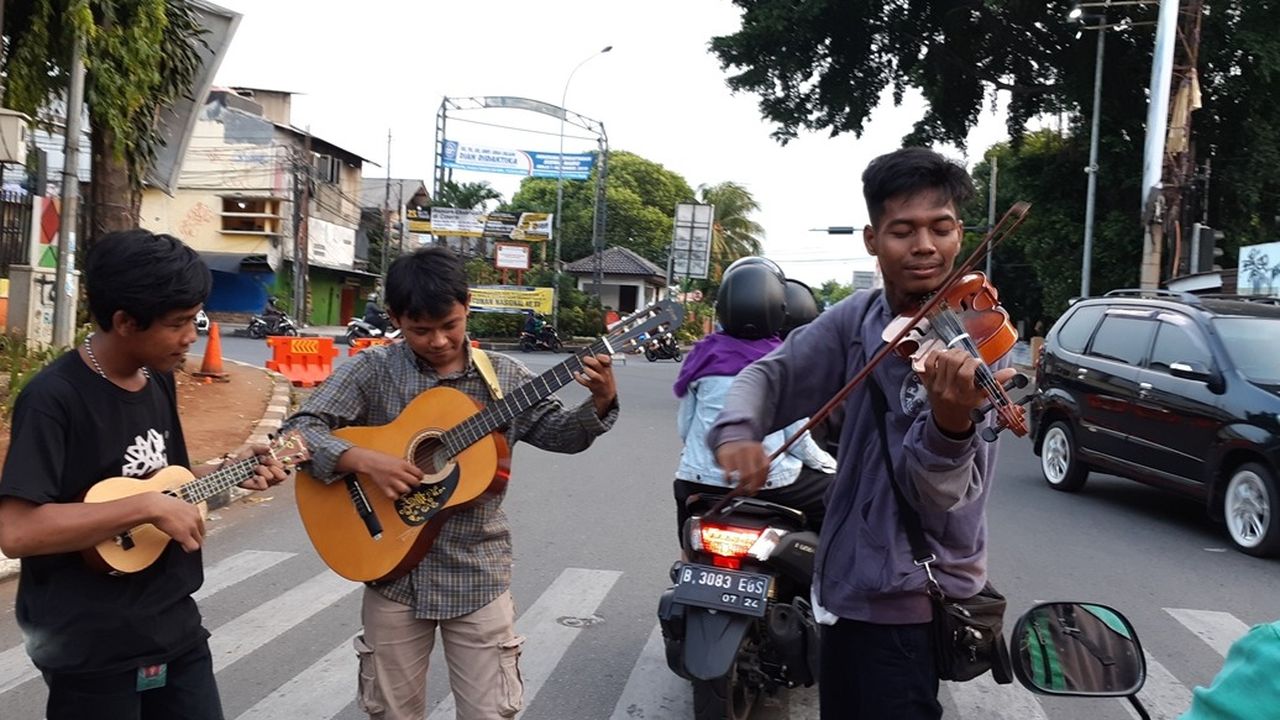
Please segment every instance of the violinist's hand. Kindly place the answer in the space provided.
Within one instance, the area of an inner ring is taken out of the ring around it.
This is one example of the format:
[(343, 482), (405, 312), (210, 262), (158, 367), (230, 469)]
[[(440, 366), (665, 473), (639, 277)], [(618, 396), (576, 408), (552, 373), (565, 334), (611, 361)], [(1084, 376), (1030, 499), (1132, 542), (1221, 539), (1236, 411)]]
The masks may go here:
[(757, 441), (742, 440), (723, 443), (715, 449), (716, 460), (729, 479), (736, 480), (738, 486), (748, 495), (754, 495), (764, 486), (769, 468), (769, 462), (762, 443)]
[[(970, 432), (973, 426), (970, 411), (985, 404), (989, 399), (985, 391), (976, 384), (977, 371), (983, 362), (959, 347), (948, 350), (932, 352), (924, 359), (924, 370), (918, 373), (927, 392), (934, 421), (941, 430), (952, 435), (964, 435)], [(995, 380), (1002, 384), (1017, 374), (1016, 368), (1005, 368), (994, 373)]]

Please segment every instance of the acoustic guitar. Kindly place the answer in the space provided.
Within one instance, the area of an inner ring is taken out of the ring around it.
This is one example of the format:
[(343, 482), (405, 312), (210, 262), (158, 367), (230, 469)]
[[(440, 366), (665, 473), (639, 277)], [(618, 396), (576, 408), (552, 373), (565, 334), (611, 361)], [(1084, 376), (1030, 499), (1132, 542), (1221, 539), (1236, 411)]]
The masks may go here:
[[(143, 479), (128, 477), (115, 477), (98, 482), (87, 491), (83, 499), (85, 503), (107, 502), (148, 492), (162, 492), (199, 506), (202, 518), (207, 515), (207, 499), (252, 477), (263, 456), (255, 456), (234, 462), (198, 478), (187, 468), (175, 465), (164, 468)], [(160, 556), (172, 538), (151, 524), (143, 524), (127, 530), (84, 551), (83, 555), (90, 566), (107, 573), (119, 575), (137, 572), (151, 566)], [(310, 455), (299, 432), (289, 432), (273, 439), (268, 446), (268, 454), (287, 468), (308, 460)]]
[(298, 509), (311, 542), (325, 563), (340, 576), (359, 582), (390, 581), (405, 575), (422, 560), (450, 515), (504, 489), (510, 472), (510, 451), (501, 432), (516, 417), (573, 380), (585, 356), (635, 350), (660, 325), (675, 330), (683, 318), (683, 307), (669, 299), (640, 311), (613, 326), (609, 334), (516, 389), (504, 391), (504, 398), (483, 406), (461, 391), (446, 387), (430, 388), (413, 399), (392, 422), (381, 426), (350, 426), (334, 430), (333, 435), (361, 447), (407, 459), (425, 472), (419, 487), (393, 502), (364, 474), (349, 474), (327, 484), (300, 468), (295, 484)]

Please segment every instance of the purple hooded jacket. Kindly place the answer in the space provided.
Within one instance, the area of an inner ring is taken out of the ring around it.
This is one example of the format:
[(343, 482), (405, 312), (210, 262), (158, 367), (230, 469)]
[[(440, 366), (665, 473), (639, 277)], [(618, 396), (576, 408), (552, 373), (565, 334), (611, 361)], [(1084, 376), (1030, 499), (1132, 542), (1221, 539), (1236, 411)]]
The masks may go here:
[[(886, 469), (868, 387), (864, 383), (848, 395), (840, 437), (837, 476), (827, 497), (827, 521), (823, 524), (814, 582), (821, 606), (842, 618), (885, 624), (925, 623), (932, 617), (923, 570), (915, 566)], [(961, 441), (942, 434), (931, 417), (926, 393), (906, 361), (891, 355), (871, 373), (888, 398), (889, 415), (886, 419), (894, 475), (911, 505), (918, 510), (930, 549), (938, 556), (933, 571), (947, 595), (965, 599), (979, 592), (986, 580), (986, 507), (996, 447), (980, 440), (976, 431)], [(814, 412), (838, 391), (882, 345), (881, 335), (892, 316), (881, 292), (859, 291), (787, 337), (783, 346), (747, 368), (736, 378), (706, 441), (711, 448), (733, 440), (755, 440)]]

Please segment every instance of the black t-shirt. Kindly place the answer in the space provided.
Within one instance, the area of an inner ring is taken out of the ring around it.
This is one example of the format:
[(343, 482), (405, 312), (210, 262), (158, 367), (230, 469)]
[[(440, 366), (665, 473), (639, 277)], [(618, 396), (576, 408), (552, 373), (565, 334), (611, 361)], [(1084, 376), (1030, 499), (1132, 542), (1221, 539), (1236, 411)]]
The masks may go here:
[[(130, 392), (97, 375), (73, 350), (59, 358), (33, 378), (16, 400), (9, 451), (0, 480), (0, 494), (39, 503), (77, 502), (88, 488), (102, 479), (122, 476), (143, 477), (169, 465), (190, 466), (177, 411), (173, 375), (154, 372), (142, 390)], [(192, 595), (204, 581), (201, 552), (187, 553), (172, 541), (154, 565), (137, 573), (114, 576), (89, 568), (80, 552), (30, 557), (22, 559), (15, 617), (25, 634), (29, 653), (40, 670), (63, 673), (102, 673), (169, 661), (208, 637)]]

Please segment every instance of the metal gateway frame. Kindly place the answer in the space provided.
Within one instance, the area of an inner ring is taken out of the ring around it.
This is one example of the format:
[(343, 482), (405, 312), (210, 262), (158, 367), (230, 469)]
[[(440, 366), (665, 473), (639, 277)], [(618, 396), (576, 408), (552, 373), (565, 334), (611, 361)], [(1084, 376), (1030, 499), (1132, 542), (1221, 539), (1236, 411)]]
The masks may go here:
[[(599, 301), (603, 282), (602, 253), (605, 236), (607, 212), (606, 203), (606, 190), (608, 167), (608, 137), (603, 123), (554, 104), (517, 96), (495, 96), (449, 97), (445, 96), (439, 108), (435, 128), (433, 195), (439, 197), (445, 181), (452, 179), (452, 170), (443, 166), (443, 153), (449, 113), (493, 109), (519, 109), (550, 116), (591, 133), (596, 137), (599, 154), (593, 213), (592, 244), (594, 255), (594, 294)], [(556, 306), (559, 306), (559, 288), (556, 288)], [(557, 266), (557, 278), (560, 270)]]

